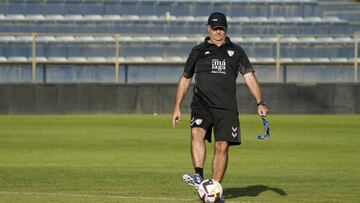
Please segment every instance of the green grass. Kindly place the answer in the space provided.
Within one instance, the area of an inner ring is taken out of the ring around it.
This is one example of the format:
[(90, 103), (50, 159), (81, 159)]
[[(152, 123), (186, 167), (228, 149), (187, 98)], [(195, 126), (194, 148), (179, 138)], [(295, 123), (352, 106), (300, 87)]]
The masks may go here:
[[(95, 116), (0, 116), (0, 202), (199, 202), (194, 190), (182, 182), (181, 177), (183, 173), (192, 172), (189, 143), (190, 131), (188, 126), (189, 116), (185, 116), (183, 123), (176, 128), (172, 128), (169, 115), (154, 116), (134, 115), (117, 116), (113, 115)], [(260, 119), (254, 115), (245, 115), (240, 117), (244, 144), (230, 149), (229, 165), (223, 182), (224, 194), (228, 202), (360, 202), (360, 115), (269, 115), (272, 138), (257, 142), (256, 135), (264, 132)], [(210, 167), (213, 150), (213, 144), (208, 144), (208, 152), (205, 175), (210, 176)]]

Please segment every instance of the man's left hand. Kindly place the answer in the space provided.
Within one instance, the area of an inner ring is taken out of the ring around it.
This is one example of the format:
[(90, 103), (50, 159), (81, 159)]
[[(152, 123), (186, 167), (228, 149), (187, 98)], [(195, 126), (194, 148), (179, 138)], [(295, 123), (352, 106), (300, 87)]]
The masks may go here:
[(262, 105), (259, 105), (257, 108), (257, 109), (259, 116), (263, 116), (263, 117), (267, 116), (268, 112), (269, 114), (269, 110), (266, 106)]

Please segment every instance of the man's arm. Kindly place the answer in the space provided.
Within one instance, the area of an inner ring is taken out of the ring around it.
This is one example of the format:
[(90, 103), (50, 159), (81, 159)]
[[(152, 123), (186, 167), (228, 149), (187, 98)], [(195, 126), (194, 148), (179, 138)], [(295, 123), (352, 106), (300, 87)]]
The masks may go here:
[(174, 128), (176, 124), (181, 122), (181, 114), (180, 107), (183, 100), (186, 94), (188, 88), (191, 82), (191, 78), (187, 78), (183, 76), (182, 76), (179, 81), (176, 93), (175, 103), (174, 106), (172, 118), (172, 124)]
[[(256, 103), (258, 104), (263, 101), (262, 94), (261, 96), (260, 86), (254, 73), (252, 72), (248, 72), (250, 73), (246, 73), (244, 76), (245, 81), (251, 93), (255, 98), (256, 99)], [(267, 107), (263, 104), (259, 104), (257, 108), (257, 111), (260, 116), (265, 116), (267, 115), (269, 111)]]

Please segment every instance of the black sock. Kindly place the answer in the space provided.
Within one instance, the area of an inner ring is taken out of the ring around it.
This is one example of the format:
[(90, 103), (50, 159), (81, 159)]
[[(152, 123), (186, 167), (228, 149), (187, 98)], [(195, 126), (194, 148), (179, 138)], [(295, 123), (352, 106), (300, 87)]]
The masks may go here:
[(199, 174), (202, 178), (204, 178), (203, 175), (203, 168), (195, 167), (195, 173)]

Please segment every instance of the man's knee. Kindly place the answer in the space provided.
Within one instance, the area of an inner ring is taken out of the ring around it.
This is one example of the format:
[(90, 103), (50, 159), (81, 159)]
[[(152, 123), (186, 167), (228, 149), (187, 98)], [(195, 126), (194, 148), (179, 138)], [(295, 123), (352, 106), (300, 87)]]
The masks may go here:
[(215, 149), (216, 153), (227, 153), (228, 151), (228, 147), (229, 145), (227, 141), (216, 141), (215, 144)]
[(191, 129), (191, 133), (193, 141), (194, 140), (204, 140), (205, 138), (206, 131), (203, 128), (195, 127)]

